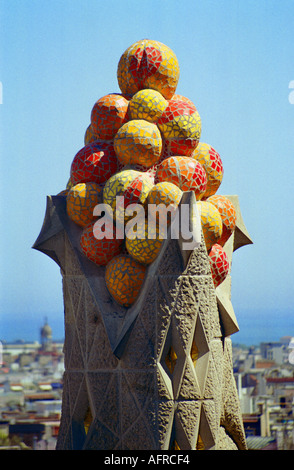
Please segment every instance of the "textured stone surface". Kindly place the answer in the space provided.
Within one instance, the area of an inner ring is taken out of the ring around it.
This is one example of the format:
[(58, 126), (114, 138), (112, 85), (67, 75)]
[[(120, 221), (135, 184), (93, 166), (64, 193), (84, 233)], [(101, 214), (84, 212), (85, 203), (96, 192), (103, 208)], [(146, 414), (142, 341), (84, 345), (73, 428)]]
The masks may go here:
[[(62, 413), (57, 449), (135, 450), (152, 449), (245, 449), (246, 445), (237, 392), (232, 370), (231, 343), (229, 335), (238, 330), (230, 298), (230, 283), (214, 288), (203, 236), (201, 246), (192, 252), (186, 264), (179, 241), (166, 239), (158, 258), (150, 267), (140, 297), (132, 307), (127, 309), (115, 303), (106, 290), (103, 267), (96, 266), (84, 257), (79, 248), (80, 229), (72, 225), (66, 214), (64, 197), (48, 197), (47, 212), (42, 230), (34, 246), (59, 264), (63, 278), (65, 342), (64, 348), (65, 366)], [(236, 230), (225, 247), (230, 258), (235, 248), (251, 242), (239, 213)], [(172, 367), (166, 357), (173, 357)]]

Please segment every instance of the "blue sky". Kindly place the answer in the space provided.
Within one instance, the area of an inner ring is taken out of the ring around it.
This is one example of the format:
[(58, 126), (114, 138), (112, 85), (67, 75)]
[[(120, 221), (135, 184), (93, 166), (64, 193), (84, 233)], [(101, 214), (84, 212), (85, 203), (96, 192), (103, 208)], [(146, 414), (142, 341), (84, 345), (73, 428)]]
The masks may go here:
[(0, 110), (1, 140), (1, 261), (0, 335), (8, 323), (15, 332), (25, 324), (41, 324), (46, 315), (52, 321), (63, 319), (61, 277), (57, 265), (44, 255), (30, 248), (39, 234), (45, 212), (47, 194), (55, 194), (65, 188), (73, 157), (83, 145), (84, 133), (89, 123), (92, 106), (99, 97), (111, 92), (119, 92), (116, 76), (117, 64), (122, 53), (135, 41), (145, 38), (154, 39), (166, 44), (176, 53), (180, 66), (180, 77), (177, 92), (190, 98), (196, 104), (202, 120), (202, 141), (209, 143), (220, 153), (224, 166), (224, 177), (219, 194), (238, 194), (244, 220), (254, 243), (235, 252), (232, 273), (232, 300), (241, 330), (247, 328), (264, 328), (265, 334), (274, 334), (281, 319), (289, 321), (284, 334), (294, 335), (293, 287), (294, 283), (292, 239), (293, 234), (294, 106), (289, 100), (289, 82), (294, 79), (294, 0), (191, 0), (179, 2), (175, 0), (120, 1), (116, 0), (0, 0), (0, 79), (4, 93)]

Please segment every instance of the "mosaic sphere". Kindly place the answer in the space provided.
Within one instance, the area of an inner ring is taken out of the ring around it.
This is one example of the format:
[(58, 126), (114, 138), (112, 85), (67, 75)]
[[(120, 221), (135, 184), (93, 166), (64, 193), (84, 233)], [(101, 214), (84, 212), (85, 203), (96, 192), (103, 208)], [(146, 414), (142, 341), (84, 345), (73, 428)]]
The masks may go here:
[(148, 168), (155, 164), (160, 158), (162, 147), (162, 138), (159, 130), (155, 124), (142, 120), (132, 120), (123, 125), (118, 131), (114, 139), (114, 148), (120, 162), (124, 165), (140, 164), (147, 168)]
[(137, 92), (132, 98), (129, 103), (129, 114), (131, 119), (142, 119), (151, 122), (156, 122), (163, 113), (167, 106), (168, 102), (158, 91), (150, 89), (144, 89)]
[(72, 187), (68, 192), (66, 201), (67, 213), (70, 219), (74, 221), (77, 224), (83, 227), (87, 226), (90, 222), (94, 221), (93, 210), (97, 204), (102, 202), (102, 195), (103, 187), (96, 183), (92, 183), (80, 183)]
[(144, 205), (146, 202), (149, 193), (154, 185), (152, 178), (146, 173), (142, 173), (129, 183), (123, 193), (124, 198), (124, 202), (125, 208), (129, 205), (134, 204), (140, 204)]
[(82, 251), (87, 258), (98, 265), (106, 265), (112, 258), (120, 253), (122, 249), (123, 240), (116, 237), (115, 228), (113, 226), (113, 231), (109, 230), (106, 225), (105, 230), (104, 239), (97, 239), (94, 234), (95, 232), (95, 224), (90, 224), (84, 228), (80, 240), (80, 244)]
[(118, 130), (128, 119), (128, 100), (120, 94), (108, 94), (99, 99), (94, 105), (91, 112), (91, 124), (92, 130), (97, 139), (112, 140)]
[(140, 263), (147, 264), (151, 264), (156, 258), (161, 248), (165, 238), (165, 233), (159, 229), (159, 227), (155, 224), (148, 224), (144, 218), (137, 233), (138, 236), (134, 236), (134, 231), (126, 227), (126, 234), (125, 245), (128, 253), (136, 260)]
[(236, 210), (233, 204), (227, 197), (219, 195), (213, 195), (206, 200), (214, 205), (218, 210), (220, 214), (222, 220), (223, 226), (222, 235), (218, 242), (219, 245), (223, 246), (229, 238), (234, 230), (236, 226), (237, 215), (236, 214)]
[(215, 288), (219, 286), (226, 278), (229, 272), (230, 267), (229, 262), (227, 255), (224, 250), (223, 247), (218, 244), (214, 244), (211, 249), (209, 255), (210, 266), (213, 280)]
[(212, 146), (208, 144), (200, 142), (197, 147), (192, 153), (191, 157), (195, 159), (201, 163), (205, 170), (207, 175), (207, 187), (204, 196), (206, 199), (210, 196), (215, 194), (219, 187), (222, 181), (223, 177), (223, 166), (222, 161), (220, 156)]
[(89, 144), (90, 143), (95, 142), (97, 139), (98, 138), (94, 135), (91, 124), (87, 127), (87, 128), (85, 132), (84, 139), (84, 144), (85, 146)]
[(182, 95), (178, 94), (174, 94), (172, 98), (172, 102), (173, 101), (179, 100), (177, 101), (183, 101), (187, 103), (196, 111), (197, 111), (197, 109), (194, 103), (188, 98)]
[(197, 204), (198, 209), (201, 215), (201, 224), (204, 238), (207, 250), (210, 250), (213, 245), (218, 242), (222, 234), (222, 220), (219, 212), (214, 205), (206, 201), (198, 201)]
[(177, 99), (175, 100), (171, 99), (167, 107), (161, 117), (158, 119), (157, 124), (164, 138), (168, 144), (170, 153), (174, 155), (181, 155), (190, 156), (198, 144), (201, 134), (201, 120), (197, 111), (194, 106), (183, 100)]
[[(172, 183), (164, 181), (156, 184), (151, 190), (148, 195), (147, 201), (148, 207), (148, 217), (150, 216), (153, 220), (157, 220), (161, 217), (168, 213), (165, 208), (169, 206), (171, 210), (167, 220), (169, 223), (172, 216), (176, 211), (182, 197), (182, 191), (179, 187)], [(158, 220), (163, 220), (162, 218)]]
[(112, 176), (106, 183), (103, 190), (103, 203), (108, 204), (111, 208), (113, 218), (115, 219), (117, 214), (116, 213), (118, 210), (120, 214), (120, 212), (124, 207), (124, 201), (121, 201), (121, 204), (117, 206), (117, 202), (116, 197), (123, 196), (126, 189), (133, 180), (141, 175), (143, 173), (133, 170), (126, 169), (119, 172)]
[(205, 170), (199, 162), (189, 157), (177, 156), (173, 156), (162, 161), (157, 167), (155, 179), (156, 182), (168, 181), (176, 185), (183, 191), (194, 191), (195, 193), (196, 199), (201, 199), (206, 190), (207, 179)]
[(118, 160), (115, 152), (112, 143), (98, 140), (93, 143), (91, 143), (82, 148), (75, 156), (71, 165), (71, 180), (73, 185), (86, 182), (95, 182), (102, 185), (106, 181), (121, 168), (121, 166)]
[(129, 255), (125, 254), (120, 254), (112, 259), (106, 266), (105, 277), (106, 285), (110, 294), (117, 303), (125, 307), (130, 307), (135, 301), (138, 296), (145, 278), (146, 266), (139, 263)]
[(138, 91), (146, 88), (153, 89), (160, 92), (166, 100), (171, 99), (175, 92), (179, 78), (179, 66), (177, 58), (173, 51), (167, 46), (157, 41), (145, 39), (136, 42), (129, 47), (123, 54), (118, 62), (117, 76), (119, 87), (123, 94), (129, 95), (133, 95)]

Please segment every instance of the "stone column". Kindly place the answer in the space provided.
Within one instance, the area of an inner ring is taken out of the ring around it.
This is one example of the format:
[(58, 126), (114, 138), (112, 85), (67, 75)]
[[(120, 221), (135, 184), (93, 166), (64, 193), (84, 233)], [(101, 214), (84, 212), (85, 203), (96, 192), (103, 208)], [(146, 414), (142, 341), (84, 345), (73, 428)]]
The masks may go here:
[[(84, 257), (79, 246), (80, 228), (68, 219), (66, 212), (66, 200), (64, 196), (49, 196), (47, 200), (47, 209), (42, 230), (33, 247), (51, 257), (60, 267), (63, 280), (65, 341), (64, 347), (65, 365), (62, 412), (57, 449), (136, 450), (247, 449), (237, 391), (232, 368), (232, 351), (230, 335), (239, 330), (230, 298), (230, 275), (216, 290), (213, 284), (208, 257), (203, 238), (200, 247), (188, 253), (183, 251), (180, 240), (166, 239), (158, 258), (149, 266), (141, 294), (133, 306), (127, 309), (120, 306), (109, 296), (104, 279), (105, 267), (99, 267)], [(241, 216), (237, 196), (229, 196), (237, 209), (238, 217), (235, 231), (226, 244), (225, 248), (231, 263), (233, 251), (243, 245), (251, 243)]]

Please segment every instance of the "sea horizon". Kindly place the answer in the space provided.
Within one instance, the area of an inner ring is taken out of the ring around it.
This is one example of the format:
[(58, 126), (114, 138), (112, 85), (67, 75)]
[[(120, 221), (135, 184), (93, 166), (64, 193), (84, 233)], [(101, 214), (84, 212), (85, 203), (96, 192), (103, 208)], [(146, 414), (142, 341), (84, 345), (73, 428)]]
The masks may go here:
[[(294, 337), (294, 316), (289, 314), (280, 315), (278, 314), (258, 315), (239, 315), (238, 318), (239, 331), (231, 336), (232, 343), (248, 346), (257, 346), (262, 342), (278, 342), (283, 337), (287, 336)], [(29, 317), (20, 318), (19, 315), (4, 318), (0, 316), (0, 341), (3, 343), (11, 343), (19, 341), (28, 342), (41, 342), (40, 331), (46, 320), (52, 329), (52, 340), (56, 342), (64, 341), (64, 319), (63, 315), (58, 316), (50, 314), (47, 315), (41, 315), (37, 317)]]

